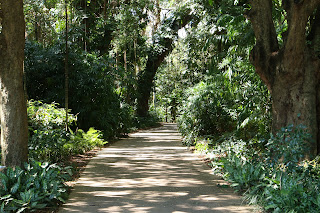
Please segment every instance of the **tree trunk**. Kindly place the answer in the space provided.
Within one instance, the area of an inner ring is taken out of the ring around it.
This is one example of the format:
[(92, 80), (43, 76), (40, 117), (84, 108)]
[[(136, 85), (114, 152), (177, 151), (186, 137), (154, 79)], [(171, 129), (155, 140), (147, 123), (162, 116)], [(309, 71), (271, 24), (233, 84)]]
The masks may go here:
[(172, 42), (174, 42), (170, 39), (165, 39), (165, 45), (166, 49), (162, 53), (158, 55), (154, 55), (154, 52), (151, 52), (148, 57), (147, 63), (145, 69), (139, 73), (138, 78), (138, 84), (137, 89), (138, 93), (137, 100), (137, 112), (138, 116), (142, 117), (146, 117), (148, 116), (149, 104), (149, 100), (151, 93), (153, 85), (153, 81), (156, 74), (157, 70), (161, 64), (164, 60), (166, 56), (170, 54), (173, 48), (172, 47)]
[(274, 134), (281, 128), (290, 124), (297, 125), (301, 124), (306, 125), (314, 140), (308, 143), (310, 150), (305, 152), (310, 156), (314, 156), (317, 152), (317, 144), (320, 141), (318, 137), (320, 121), (316, 118), (319, 118), (319, 98), (319, 79), (320, 67), (319, 59), (311, 46), (314, 45), (311, 40), (311, 45), (307, 46), (306, 29), (310, 18), (320, 4), (320, 0), (300, 1), (292, 1), (284, 0), (283, 4), (287, 14), (288, 29), (287, 36), (284, 40), (284, 45), (279, 47), (277, 36), (272, 17), (272, 0), (251, 0), (252, 10), (247, 14), (252, 23), (256, 38), (256, 44), (251, 53), (251, 60), (256, 69), (257, 73), (268, 87), (272, 97), (272, 111), (273, 119), (272, 127)]
[(26, 103), (23, 87), (23, 65), (24, 57), (25, 35), (25, 24), (23, 10), (23, 0), (18, 0), (14, 1), (10, 0), (0, 0), (1, 10), (2, 30), (0, 34), (0, 76), (1, 98), (1, 107), (0, 111), (1, 119), (1, 137), (2, 159), (2, 165), (7, 166), (22, 166), (28, 159), (28, 129)]
[(104, 0), (103, 13), (104, 18), (106, 21), (107, 15), (107, 0)]
[[(162, 52), (159, 52), (152, 50), (148, 53), (148, 58), (145, 69), (140, 72), (138, 76), (137, 95), (137, 112), (138, 116), (143, 117), (148, 116), (149, 104), (148, 104), (152, 89), (153, 85), (153, 81), (156, 74), (157, 70), (166, 57), (172, 52), (173, 48), (173, 40), (169, 38), (160, 38), (158, 42), (165, 48)], [(173, 32), (173, 36), (177, 36), (178, 30), (182, 28), (192, 20), (193, 16), (189, 15), (190, 10), (186, 10), (184, 14), (179, 14), (175, 21), (170, 21), (171, 24), (169, 26)]]
[[(273, 114), (272, 128), (274, 133), (283, 127), (292, 124), (297, 125), (302, 124), (308, 127), (309, 131), (312, 135), (314, 141), (317, 141), (318, 128), (317, 113), (317, 85), (319, 81), (316, 73), (320, 71), (314, 64), (307, 51), (305, 54), (301, 56), (305, 61), (301, 64), (297, 64), (297, 62), (292, 56), (284, 54), (284, 56), (280, 59), (278, 63), (283, 65), (281, 69), (277, 70), (279, 73), (274, 76), (274, 81), (271, 87), (272, 91), (272, 116)], [(317, 143), (311, 142), (309, 146), (311, 152), (310, 155), (314, 155), (317, 154)]]
[(66, 116), (65, 121), (65, 130), (68, 131), (69, 117), (68, 119), (69, 105), (69, 63), (69, 56), (68, 37), (68, 4), (67, 0), (65, 0), (65, 39), (65, 78), (65, 116)]

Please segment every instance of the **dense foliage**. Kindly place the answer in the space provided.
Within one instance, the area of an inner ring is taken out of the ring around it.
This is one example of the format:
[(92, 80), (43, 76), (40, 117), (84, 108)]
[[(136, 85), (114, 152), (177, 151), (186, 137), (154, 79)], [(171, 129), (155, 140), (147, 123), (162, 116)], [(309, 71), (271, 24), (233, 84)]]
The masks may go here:
[[(282, 129), (279, 133), (273, 136), (271, 132), (271, 100), (269, 92), (257, 75), (249, 60), (250, 52), (255, 42), (252, 28), (249, 21), (245, 19), (244, 15), (249, 6), (245, 1), (197, 1), (193, 8), (202, 14), (198, 24), (188, 25), (185, 30), (185, 35), (177, 42), (177, 51), (169, 57), (157, 76), (157, 111), (162, 112), (173, 107), (173, 103), (177, 103), (180, 111), (178, 120), (179, 128), (184, 137), (184, 144), (195, 146), (196, 150), (206, 153), (213, 159), (212, 165), (217, 174), (224, 173), (224, 178), (231, 182), (231, 186), (244, 193), (248, 202), (252, 204), (259, 204), (266, 212), (319, 212), (319, 163), (317, 159), (306, 160), (307, 144), (312, 139), (303, 126), (291, 126)], [(284, 11), (278, 1), (273, 1), (274, 5), (273, 15), (280, 45), (283, 45), (284, 37), (287, 26), (284, 16)], [(178, 100), (172, 102), (177, 96)]]
[[(25, 69), (26, 73), (27, 91), (29, 99), (40, 100), (46, 103), (56, 102), (64, 107), (66, 89), (68, 89), (69, 107), (78, 118), (77, 125), (84, 130), (94, 127), (102, 131), (105, 138), (117, 137), (128, 132), (137, 127), (146, 126), (140, 122), (149, 118), (140, 119), (135, 116), (137, 92), (137, 75), (145, 66), (149, 47), (148, 34), (150, 30), (150, 25), (153, 21), (152, 14), (159, 10), (158, 5), (150, 0), (106, 2), (74, 1), (66, 2), (62, 0), (41, 2), (32, 0), (27, 0), (25, 4), (25, 11), (27, 23), (27, 35)], [(68, 57), (68, 88), (65, 87), (65, 63)]]
[[(231, 185), (241, 192), (245, 192), (246, 198), (250, 203), (259, 205), (268, 212), (319, 212), (319, 167), (318, 160), (305, 160), (310, 137), (304, 128), (289, 126), (283, 129), (275, 136), (271, 136), (271, 99), (268, 90), (256, 74), (254, 68), (249, 61), (249, 56), (255, 42), (254, 35), (250, 22), (244, 16), (249, 6), (246, 1), (193, 1), (193, 10), (198, 12), (200, 20), (187, 26), (184, 30), (183, 35), (176, 44), (176, 48), (161, 68), (156, 80), (157, 101), (155, 105), (156, 111), (164, 118), (170, 118), (170, 111), (175, 107), (179, 107), (178, 120), (179, 128), (184, 138), (184, 144), (195, 146), (196, 150), (206, 153), (214, 159), (213, 168), (219, 173), (224, 172), (224, 178), (231, 182)], [(273, 15), (278, 37), (279, 44), (283, 45), (284, 37), (288, 27), (280, 1), (273, 1), (274, 5)]]
[(222, 80), (220, 85), (213, 83), (212, 84), (201, 82), (194, 87), (189, 89), (189, 91), (185, 94), (188, 98), (183, 105), (181, 116), (179, 118), (179, 124), (180, 130), (185, 137), (184, 142), (188, 145), (193, 145), (195, 138), (200, 136), (218, 139), (221, 136), (226, 133), (231, 132), (236, 128), (236, 120), (235, 113), (233, 109), (234, 104), (231, 92), (224, 88)]
[(32, 161), (29, 163), (25, 163), (25, 168), (16, 167), (15, 169), (9, 168), (4, 173), (0, 172), (1, 183), (0, 188), (1, 212), (21, 212), (32, 211), (49, 207), (54, 207), (60, 202), (65, 202), (68, 194), (67, 192), (69, 187), (64, 183), (71, 178), (70, 177), (71, 173), (70, 168), (62, 168), (55, 164), (43, 163)]
[[(64, 183), (71, 178), (73, 168), (60, 166), (63, 161), (67, 160), (72, 156), (83, 153), (97, 147), (103, 147), (107, 142), (102, 139), (102, 135), (100, 131), (91, 128), (86, 132), (80, 129), (75, 132), (65, 129), (65, 118), (66, 114), (65, 109), (59, 108), (57, 103), (47, 104), (38, 101), (28, 101), (29, 132), (30, 136), (28, 145), (29, 149), (29, 164), (25, 163), (25, 168), (7, 168), (4, 173), (0, 173), (1, 183), (0, 190), (1, 208), (1, 212), (21, 212), (29, 210), (32, 211), (49, 207), (55, 207), (58, 203), (65, 202), (68, 194), (68, 186)], [(77, 120), (76, 115), (68, 114), (70, 126), (75, 124)]]
[(178, 121), (180, 130), (184, 137), (184, 142), (188, 145), (193, 145), (202, 139), (212, 139), (212, 145), (232, 136), (245, 140), (267, 136), (270, 130), (270, 124), (271, 104), (270, 95), (260, 79), (254, 72), (254, 68), (249, 61), (249, 53), (254, 43), (253, 32), (250, 25), (243, 16), (239, 8), (229, 8), (229, 3), (218, 8), (214, 8), (209, 4), (200, 3), (194, 4), (193, 9), (202, 14), (197, 22), (189, 25), (184, 29), (184, 34), (176, 44), (176, 48), (161, 68), (156, 80), (157, 102), (158, 112), (171, 111), (175, 108), (179, 108), (180, 113)]
[(319, 212), (320, 208), (319, 197), (319, 165), (318, 158), (312, 161), (308, 160), (301, 161), (304, 157), (306, 142), (311, 139), (310, 135), (306, 132), (306, 128), (302, 126), (296, 127), (288, 126), (273, 136), (267, 141), (263, 141), (247, 143), (243, 141), (235, 140), (229, 140), (216, 147), (211, 153), (214, 157), (213, 166), (216, 171), (224, 171), (224, 177), (233, 184), (231, 186), (242, 192), (245, 192), (245, 197), (249, 203), (262, 206), (264, 210), (275, 212)]
[[(66, 131), (65, 126), (65, 110), (57, 107), (57, 104), (44, 104), (38, 101), (30, 101), (28, 108), (29, 124), (30, 128), (29, 151), (29, 158), (37, 160), (53, 162), (60, 162), (64, 159), (68, 159), (71, 155), (81, 154), (96, 147), (102, 147), (106, 142), (102, 138), (101, 132), (92, 128), (91, 128), (86, 132), (78, 128), (76, 132), (70, 130)], [(76, 121), (76, 117), (69, 113), (69, 119), (70, 125)]]
[[(74, 52), (69, 55), (70, 66), (69, 89), (70, 93), (69, 106), (72, 110), (74, 114), (77, 114), (78, 119), (77, 123), (80, 128), (87, 129), (94, 127), (103, 131), (105, 138), (114, 137), (124, 133), (128, 132), (132, 124), (132, 114), (130, 106), (120, 103), (120, 98), (115, 89), (115, 80), (121, 78), (121, 73), (113, 74), (112, 64), (108, 58), (98, 57), (93, 54), (84, 54), (81, 52)], [(29, 98), (37, 100), (41, 100), (47, 103), (56, 102), (64, 104), (64, 70), (63, 53), (59, 45), (45, 48), (38, 44), (34, 43), (27, 43), (26, 48), (26, 55), (25, 68), (27, 79), (27, 89)]]
[[(187, 90), (184, 94), (185, 100), (182, 101), (181, 114), (178, 120), (181, 133), (185, 136), (184, 140), (187, 145), (193, 145), (197, 139), (212, 139), (214, 143), (218, 143), (231, 136), (246, 140), (268, 136), (270, 128), (270, 106), (268, 102), (268, 94), (265, 87), (261, 87), (258, 85), (251, 85), (253, 79), (247, 76), (247, 82), (243, 83), (237, 81), (237, 79), (231, 80), (225, 75), (217, 74), (214, 79), (209, 79), (204, 82), (199, 83)], [(240, 77), (246, 77), (244, 74)], [(241, 79), (238, 76), (236, 78)]]

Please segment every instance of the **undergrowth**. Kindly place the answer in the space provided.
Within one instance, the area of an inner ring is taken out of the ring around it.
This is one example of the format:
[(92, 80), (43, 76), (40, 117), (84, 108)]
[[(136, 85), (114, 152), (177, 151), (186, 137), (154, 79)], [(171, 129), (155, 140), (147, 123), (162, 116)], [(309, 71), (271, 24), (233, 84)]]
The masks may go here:
[(68, 186), (64, 183), (71, 178), (72, 173), (70, 167), (61, 168), (56, 164), (43, 163), (32, 161), (29, 163), (25, 163), (24, 168), (7, 168), (5, 172), (0, 172), (1, 183), (0, 186), (0, 195), (1, 205), (0, 212), (4, 213), (15, 212), (27, 212), (48, 207), (55, 207), (58, 203), (65, 202), (68, 194)]
[[(71, 155), (81, 154), (94, 148), (95, 147), (103, 147), (107, 142), (102, 139), (101, 131), (91, 128), (86, 132), (80, 129), (65, 131), (65, 110), (57, 106), (59, 105), (55, 103), (49, 104), (43, 103), (39, 101), (29, 101), (28, 104), (29, 129), (30, 133), (29, 142), (29, 158), (42, 161), (48, 161), (54, 163), (70, 158)], [(69, 113), (68, 117), (70, 127), (77, 120), (76, 116)]]
[[(251, 204), (258, 205), (262, 207), (266, 212), (282, 212), (299, 213), (308, 212), (313, 213), (320, 211), (320, 158), (318, 157), (313, 160), (306, 160), (305, 151), (307, 144), (312, 138), (306, 131), (306, 127), (300, 126), (294, 127), (291, 125), (283, 129), (277, 134), (266, 141), (256, 141), (246, 142), (231, 138), (227, 140), (213, 149), (211, 154), (215, 156), (211, 164), (217, 174), (222, 172), (225, 179), (230, 182), (232, 187), (245, 195), (245, 199)], [(253, 147), (265, 147), (262, 150)]]
[[(60, 203), (65, 202), (68, 194), (68, 186), (64, 183), (71, 178), (74, 168), (60, 166), (72, 156), (84, 153), (96, 147), (103, 147), (107, 142), (103, 140), (101, 131), (91, 128), (86, 132), (80, 129), (65, 131), (65, 110), (59, 107), (57, 103), (48, 104), (37, 101), (28, 101), (28, 107), (29, 129), (29, 140), (28, 144), (29, 152), (29, 163), (25, 163), (24, 168), (14, 167), (16, 168), (7, 167), (3, 173), (0, 173), (1, 182), (0, 187), (1, 212), (28, 212), (51, 207), (55, 207)], [(76, 125), (77, 117), (69, 113), (69, 126)]]

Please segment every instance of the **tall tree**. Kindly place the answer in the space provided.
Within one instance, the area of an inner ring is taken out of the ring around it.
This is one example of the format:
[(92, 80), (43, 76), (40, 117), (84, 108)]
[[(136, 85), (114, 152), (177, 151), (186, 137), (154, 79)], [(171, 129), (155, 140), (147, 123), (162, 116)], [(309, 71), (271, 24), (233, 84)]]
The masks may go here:
[(283, 35), (283, 43), (280, 43), (276, 30), (273, 17), (274, 1), (270, 0), (250, 0), (251, 8), (247, 15), (251, 22), (253, 27), (256, 39), (256, 43), (251, 53), (251, 60), (255, 67), (257, 73), (267, 86), (272, 96), (273, 132), (275, 132), (285, 125), (292, 124), (296, 125), (301, 124), (306, 125), (314, 138), (314, 142), (310, 142), (310, 156), (320, 152), (320, 93), (319, 89), (320, 71), (320, 48), (319, 44), (320, 34), (320, 0), (286, 0), (278, 1), (280, 9), (284, 9), (284, 20), (287, 24), (287, 30)]
[[(166, 57), (172, 52), (174, 39), (178, 36), (178, 30), (186, 26), (191, 20), (197, 17), (190, 15), (190, 11), (187, 7), (182, 7), (177, 10), (174, 15), (169, 17), (163, 21), (162, 25), (155, 36), (156, 38), (152, 48), (150, 48), (145, 68), (139, 73), (137, 90), (138, 94), (137, 99), (137, 112), (138, 116), (142, 117), (146, 117), (148, 114), (149, 106), (148, 102), (150, 97), (154, 82), (153, 81), (156, 73), (159, 67)], [(169, 29), (169, 32), (164, 32)]]
[(169, 38), (165, 38), (161, 41), (164, 46), (164, 50), (160, 52), (157, 52), (153, 50), (153, 49), (149, 52), (147, 61), (146, 66), (139, 74), (138, 79), (138, 85), (137, 89), (138, 93), (137, 102), (137, 112), (138, 116), (142, 117), (146, 117), (148, 115), (149, 105), (149, 100), (153, 86), (153, 81), (157, 70), (163, 61), (164, 61), (165, 57), (169, 55), (173, 49), (172, 42), (173, 44), (173, 40)]
[(65, 107), (66, 115), (65, 128), (67, 132), (68, 130), (68, 126), (69, 120), (68, 122), (69, 102), (69, 72), (68, 61), (69, 57), (68, 52), (69, 54), (68, 47), (68, 4), (67, 0), (65, 0)]
[(2, 159), (2, 165), (9, 166), (20, 166), (28, 159), (28, 149), (27, 145), (28, 141), (28, 129), (26, 103), (23, 87), (23, 65), (24, 57), (25, 35), (25, 24), (23, 10), (23, 0), (0, 0), (0, 18), (1, 22), (0, 37), (0, 75), (1, 107), (0, 111), (1, 121), (1, 137)]

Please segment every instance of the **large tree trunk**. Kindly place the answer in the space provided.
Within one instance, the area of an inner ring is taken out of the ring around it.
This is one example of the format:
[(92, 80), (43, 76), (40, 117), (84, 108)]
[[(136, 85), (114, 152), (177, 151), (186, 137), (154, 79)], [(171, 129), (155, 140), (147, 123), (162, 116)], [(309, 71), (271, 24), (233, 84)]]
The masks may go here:
[(277, 132), (280, 128), (290, 124), (297, 125), (301, 124), (305, 125), (313, 136), (314, 141), (310, 141), (308, 155), (313, 156), (317, 153), (317, 141), (320, 141), (318, 137), (320, 120), (319, 122), (319, 112), (317, 108), (319, 100), (318, 98), (319, 92), (319, 79), (320, 67), (319, 58), (311, 47), (314, 43), (311, 40), (311, 45), (307, 46), (306, 30), (310, 17), (314, 14), (315, 10), (320, 4), (320, 0), (298, 1), (283, 0), (283, 4), (287, 14), (288, 27), (287, 36), (282, 47), (278, 46), (277, 36), (272, 18), (272, 0), (252, 0), (251, 3), (252, 8), (248, 15), (252, 23), (256, 38), (256, 44), (251, 54), (251, 60), (255, 67), (256, 71), (267, 86), (271, 94), (272, 98), (273, 132)]
[(0, 114), (1, 118), (1, 137), (2, 159), (2, 165), (9, 166), (22, 166), (28, 159), (28, 129), (26, 105), (26, 101), (24, 96), (23, 83), (23, 65), (24, 57), (25, 35), (25, 24), (23, 10), (23, 0), (0, 0), (1, 14), (1, 21), (2, 30), (0, 34), (0, 74), (1, 104)]
[[(292, 124), (297, 125), (302, 124), (308, 127), (309, 131), (312, 135), (314, 141), (317, 141), (318, 128), (317, 113), (317, 85), (319, 81), (317, 78), (317, 74), (320, 70), (314, 66), (313, 62), (307, 50), (304, 55), (300, 56), (304, 59), (301, 65), (290, 55), (285, 54), (279, 61), (283, 66), (278, 71), (279, 73), (274, 76), (274, 81), (272, 85), (272, 109), (273, 119), (272, 128), (275, 133), (277, 131), (282, 127)], [(310, 142), (309, 146), (311, 153), (308, 154), (314, 155), (317, 154), (317, 142)]]

